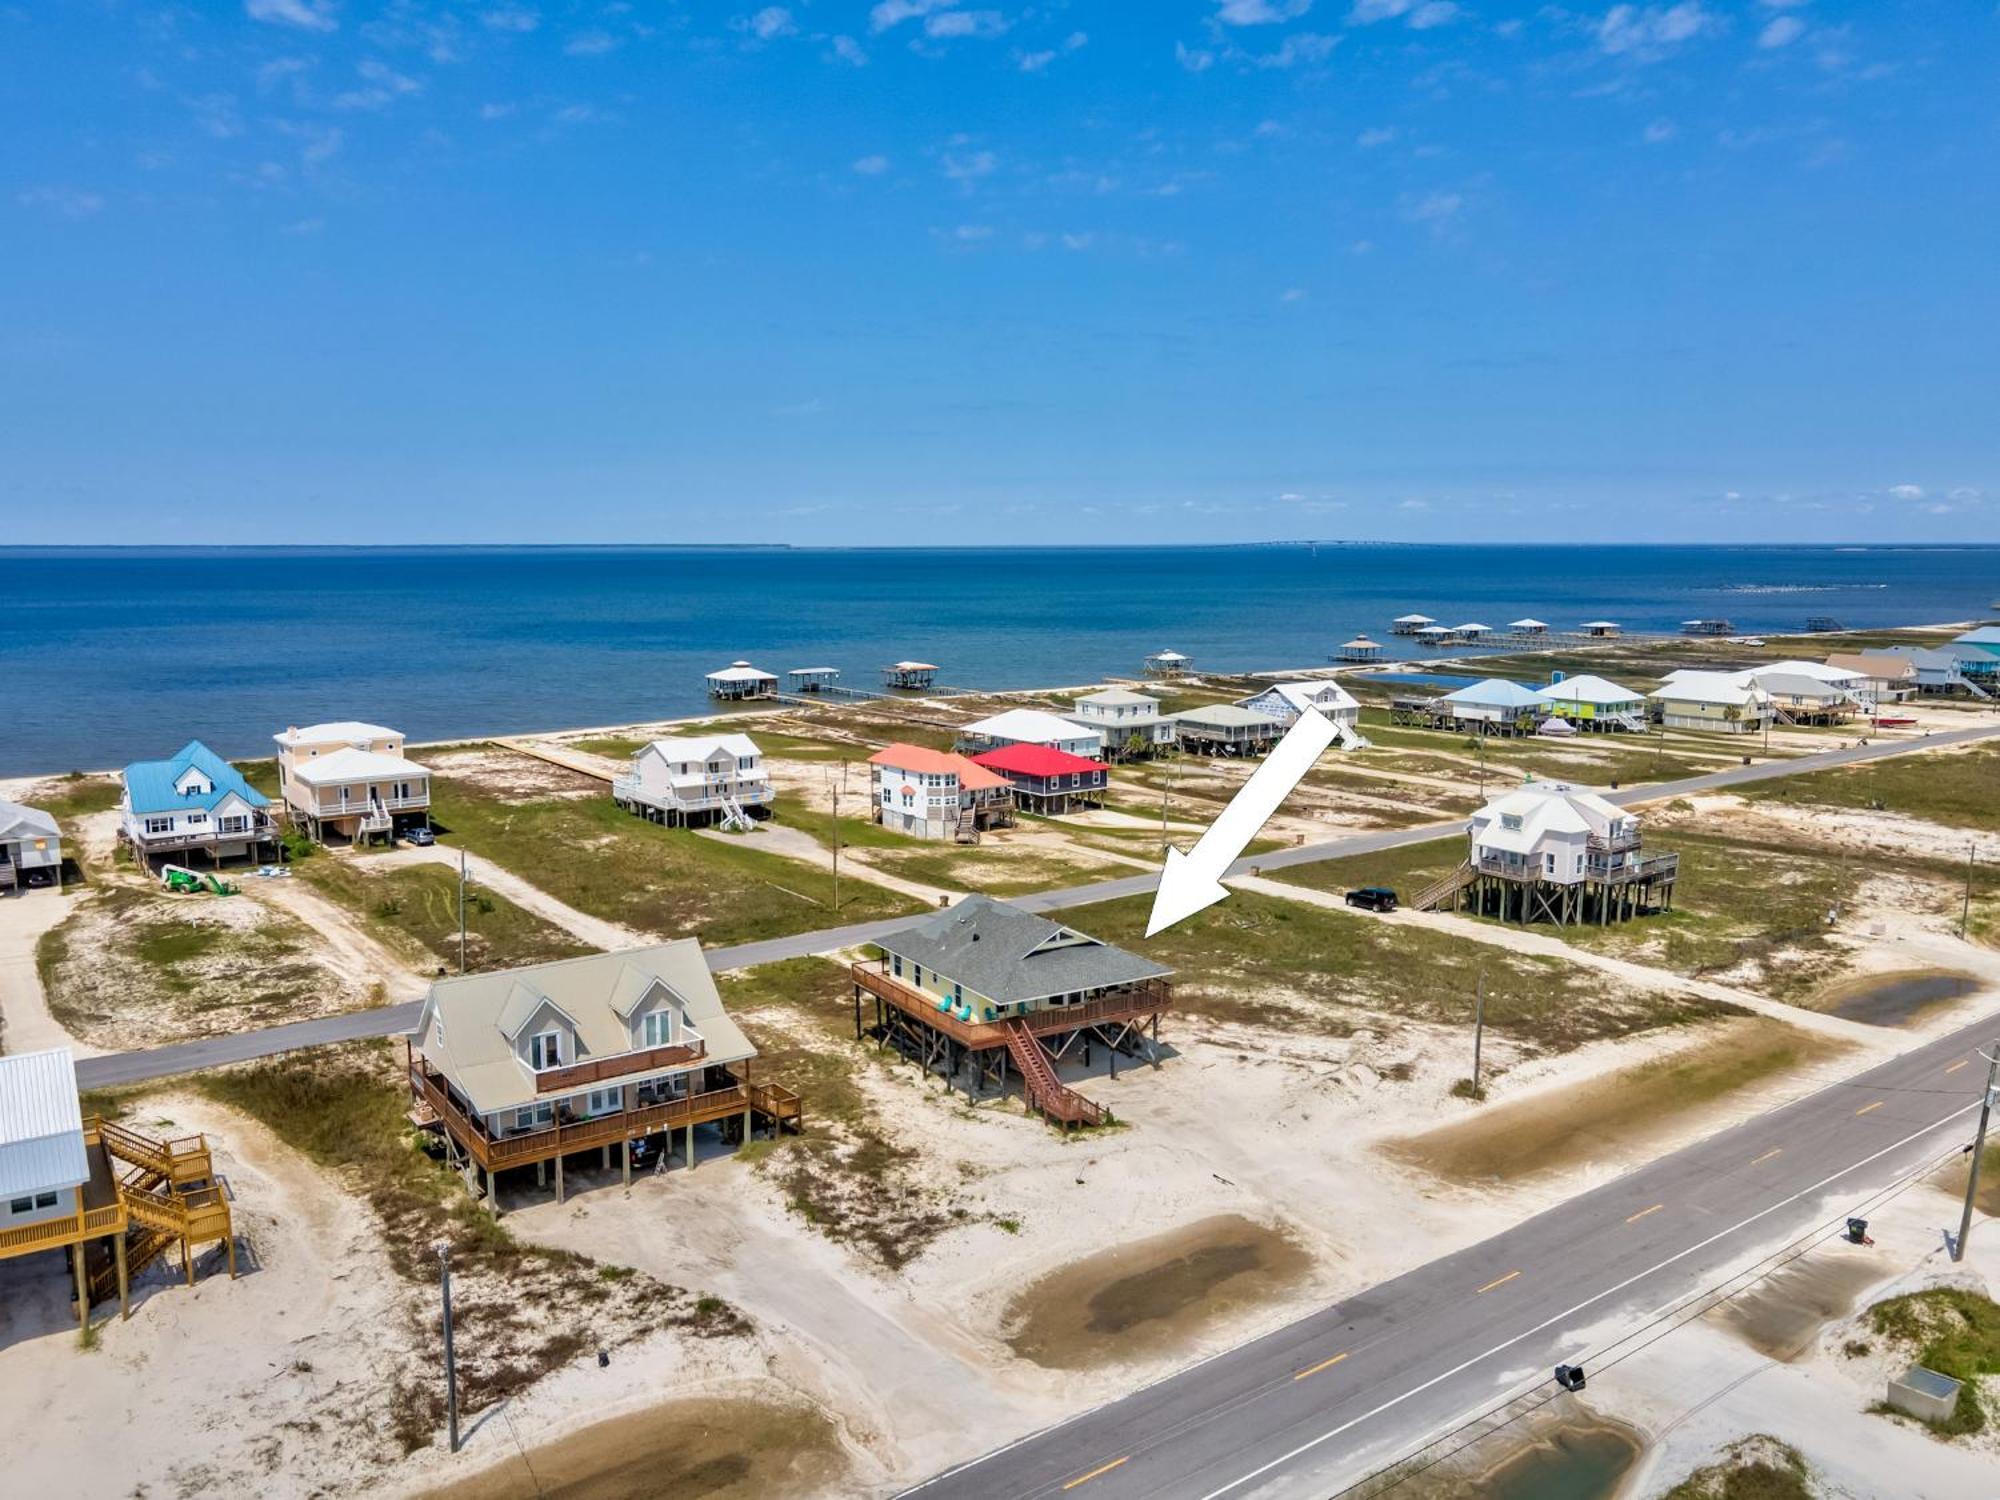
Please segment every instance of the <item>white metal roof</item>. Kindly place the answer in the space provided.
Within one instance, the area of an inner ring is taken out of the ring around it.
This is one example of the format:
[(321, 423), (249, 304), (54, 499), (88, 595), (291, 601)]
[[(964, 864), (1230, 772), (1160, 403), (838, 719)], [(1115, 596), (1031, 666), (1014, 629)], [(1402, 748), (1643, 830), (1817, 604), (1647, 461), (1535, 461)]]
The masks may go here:
[(0, 1196), (17, 1196), (28, 1192), (74, 1187), (86, 1182), (91, 1174), (82, 1135), (82, 1122), (73, 1060), (68, 1048), (0, 1056)]
[(1445, 627), (1434, 625), (1427, 625), (1419, 629), (1416, 633), (1420, 635), (1447, 635), (1453, 633)]
[(827, 674), (838, 675), (840, 669), (832, 666), (816, 666), (814, 667), (801, 667), (789, 669), (787, 675), (795, 676), (812, 675), (823, 675)]
[(1741, 680), (1739, 675), (1721, 671), (1679, 669), (1669, 674), (1660, 688), (1647, 695), (1652, 700), (1708, 704), (1742, 707), (1763, 701), (1765, 694), (1755, 683)]
[(905, 660), (892, 663), (890, 669), (900, 671), (935, 671), (939, 668), (934, 664), (919, 661)]
[(635, 754), (642, 756), (650, 752), (658, 752), (667, 761), (704, 761), (717, 751), (735, 758), (756, 757), (761, 754), (760, 748), (747, 735), (740, 733), (726, 733), (717, 735), (665, 737), (652, 741)]
[(386, 739), (401, 739), (402, 735), (394, 729), (361, 721), (329, 721), (329, 722), (290, 728), (273, 736), (274, 741), (282, 745), (292, 746), (331, 743), (362, 745)]
[[(1472, 816), (1472, 837), (1477, 846), (1530, 854), (1547, 837), (1603, 836), (1637, 819), (1597, 794), (1554, 783), (1534, 783), (1496, 796)], [(1517, 829), (1506, 828), (1503, 819), (1517, 817), (1522, 825)]]
[(1308, 708), (1358, 708), (1358, 703), (1342, 684), (1332, 678), (1313, 681), (1297, 681), (1276, 683), (1237, 701), (1236, 706), (1248, 708), (1260, 698), (1274, 692), (1295, 710), (1301, 712)]
[(1396, 617), (1392, 623), (1401, 624), (1427, 624), (1434, 623), (1433, 618), (1422, 614), (1412, 613)]
[(1596, 675), (1584, 674), (1539, 689), (1536, 696), (1543, 701), (1590, 703), (1595, 705), (1638, 702), (1643, 694)]
[(1149, 656), (1147, 660), (1158, 661), (1185, 661), (1189, 659), (1186, 655), (1172, 650), (1163, 650)]
[(1457, 633), (1486, 633), (1491, 631), (1492, 627), (1483, 623), (1471, 622), (1455, 626)]
[(706, 674), (706, 679), (710, 681), (725, 681), (776, 680), (774, 674), (753, 667), (746, 661), (739, 660), (722, 669)]
[(365, 780), (379, 780), (429, 775), (428, 768), (402, 757), (348, 747), (298, 763), (292, 769), (293, 778), (304, 784), (314, 786), (325, 784)]
[(1524, 618), (1509, 623), (1509, 629), (1547, 629), (1547, 623), (1533, 618)]
[(1021, 743), (1062, 746), (1088, 740), (1101, 744), (1103, 739), (1098, 732), (1043, 710), (1017, 707), (963, 726), (962, 734)]
[(1080, 696), (1076, 701), (1079, 705), (1088, 704), (1107, 706), (1129, 706), (1158, 708), (1160, 700), (1154, 696), (1122, 688), (1108, 688)]
[(1619, 622), (1604, 620), (1596, 620), (1583, 623), (1579, 628), (1586, 629), (1616, 629), (1621, 628)]

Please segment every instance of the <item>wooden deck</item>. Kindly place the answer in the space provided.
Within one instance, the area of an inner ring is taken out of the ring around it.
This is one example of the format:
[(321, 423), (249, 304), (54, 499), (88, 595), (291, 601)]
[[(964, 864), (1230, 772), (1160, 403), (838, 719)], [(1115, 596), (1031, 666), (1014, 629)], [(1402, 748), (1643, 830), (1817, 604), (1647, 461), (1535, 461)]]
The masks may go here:
[[(881, 960), (857, 962), (850, 967), (854, 986), (973, 1051), (1007, 1047), (1010, 1021), (965, 1021), (941, 1002), (940, 998), (915, 989), (890, 976)], [(1171, 987), (1165, 980), (1145, 980), (1098, 999), (1069, 1006), (1039, 1010), (1018, 1018), (1028, 1032), (1037, 1037), (1063, 1033), (1094, 1025), (1134, 1023), (1172, 1008)]]
[(797, 1127), (802, 1119), (802, 1100), (796, 1092), (780, 1085), (752, 1083), (733, 1075), (730, 1086), (709, 1089), (657, 1104), (521, 1133), (496, 1137), (488, 1135), (480, 1121), (452, 1101), (442, 1076), (427, 1067), (419, 1056), (412, 1061), (409, 1074), (413, 1097), (481, 1168), (489, 1172), (546, 1162), (565, 1155), (744, 1114), (762, 1115), (776, 1127)]

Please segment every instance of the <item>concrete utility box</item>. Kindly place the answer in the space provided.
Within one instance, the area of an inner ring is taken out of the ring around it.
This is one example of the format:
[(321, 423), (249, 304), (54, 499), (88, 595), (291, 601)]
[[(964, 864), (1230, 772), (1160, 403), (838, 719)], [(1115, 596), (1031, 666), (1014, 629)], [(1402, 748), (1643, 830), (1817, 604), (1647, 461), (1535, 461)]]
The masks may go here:
[(1888, 1381), (1887, 1402), (1893, 1408), (1924, 1421), (1940, 1422), (1952, 1417), (1962, 1382), (1920, 1366), (1912, 1366), (1901, 1378)]

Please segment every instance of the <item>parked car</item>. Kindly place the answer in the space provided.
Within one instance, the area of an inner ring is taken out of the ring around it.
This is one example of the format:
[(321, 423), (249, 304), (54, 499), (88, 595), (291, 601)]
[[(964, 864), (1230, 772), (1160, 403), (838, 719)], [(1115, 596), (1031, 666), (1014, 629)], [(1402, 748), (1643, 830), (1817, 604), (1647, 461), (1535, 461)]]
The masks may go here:
[(1345, 900), (1349, 906), (1380, 912), (1391, 912), (1398, 909), (1399, 902), (1397, 894), (1393, 889), (1379, 886), (1352, 889), (1346, 893)]
[(436, 842), (436, 833), (430, 826), (420, 826), (407, 831), (403, 836), (411, 844), (422, 847), (433, 846)]

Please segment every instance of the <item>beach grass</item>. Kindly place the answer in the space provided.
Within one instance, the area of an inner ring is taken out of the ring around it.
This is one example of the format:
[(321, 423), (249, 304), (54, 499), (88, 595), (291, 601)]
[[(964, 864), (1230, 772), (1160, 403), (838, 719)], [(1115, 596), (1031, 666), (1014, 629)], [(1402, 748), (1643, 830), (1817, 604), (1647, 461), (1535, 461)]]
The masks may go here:
[(840, 909), (833, 909), (830, 872), (757, 850), (746, 842), (705, 838), (691, 830), (662, 827), (628, 814), (606, 796), (514, 801), (461, 779), (439, 776), (433, 784), (433, 821), (461, 843), (584, 912), (664, 937), (695, 936), (711, 946), (750, 941), (819, 928), (833, 921), (857, 921), (914, 912), (919, 903), (856, 878), (842, 881)]
[(1754, 784), (1741, 788), (1741, 795), (1753, 802), (1885, 812), (1954, 828), (1990, 833), (2000, 829), (2000, 745), (1979, 744), (1908, 755)]
[[(458, 884), (455, 870), (434, 864), (370, 867), (369, 860), (334, 856), (297, 866), (298, 876), (354, 914), (420, 970), (456, 970), (458, 959)], [(465, 902), (467, 970), (472, 973), (583, 956), (595, 950), (552, 923), (493, 892), (474, 885)]]

